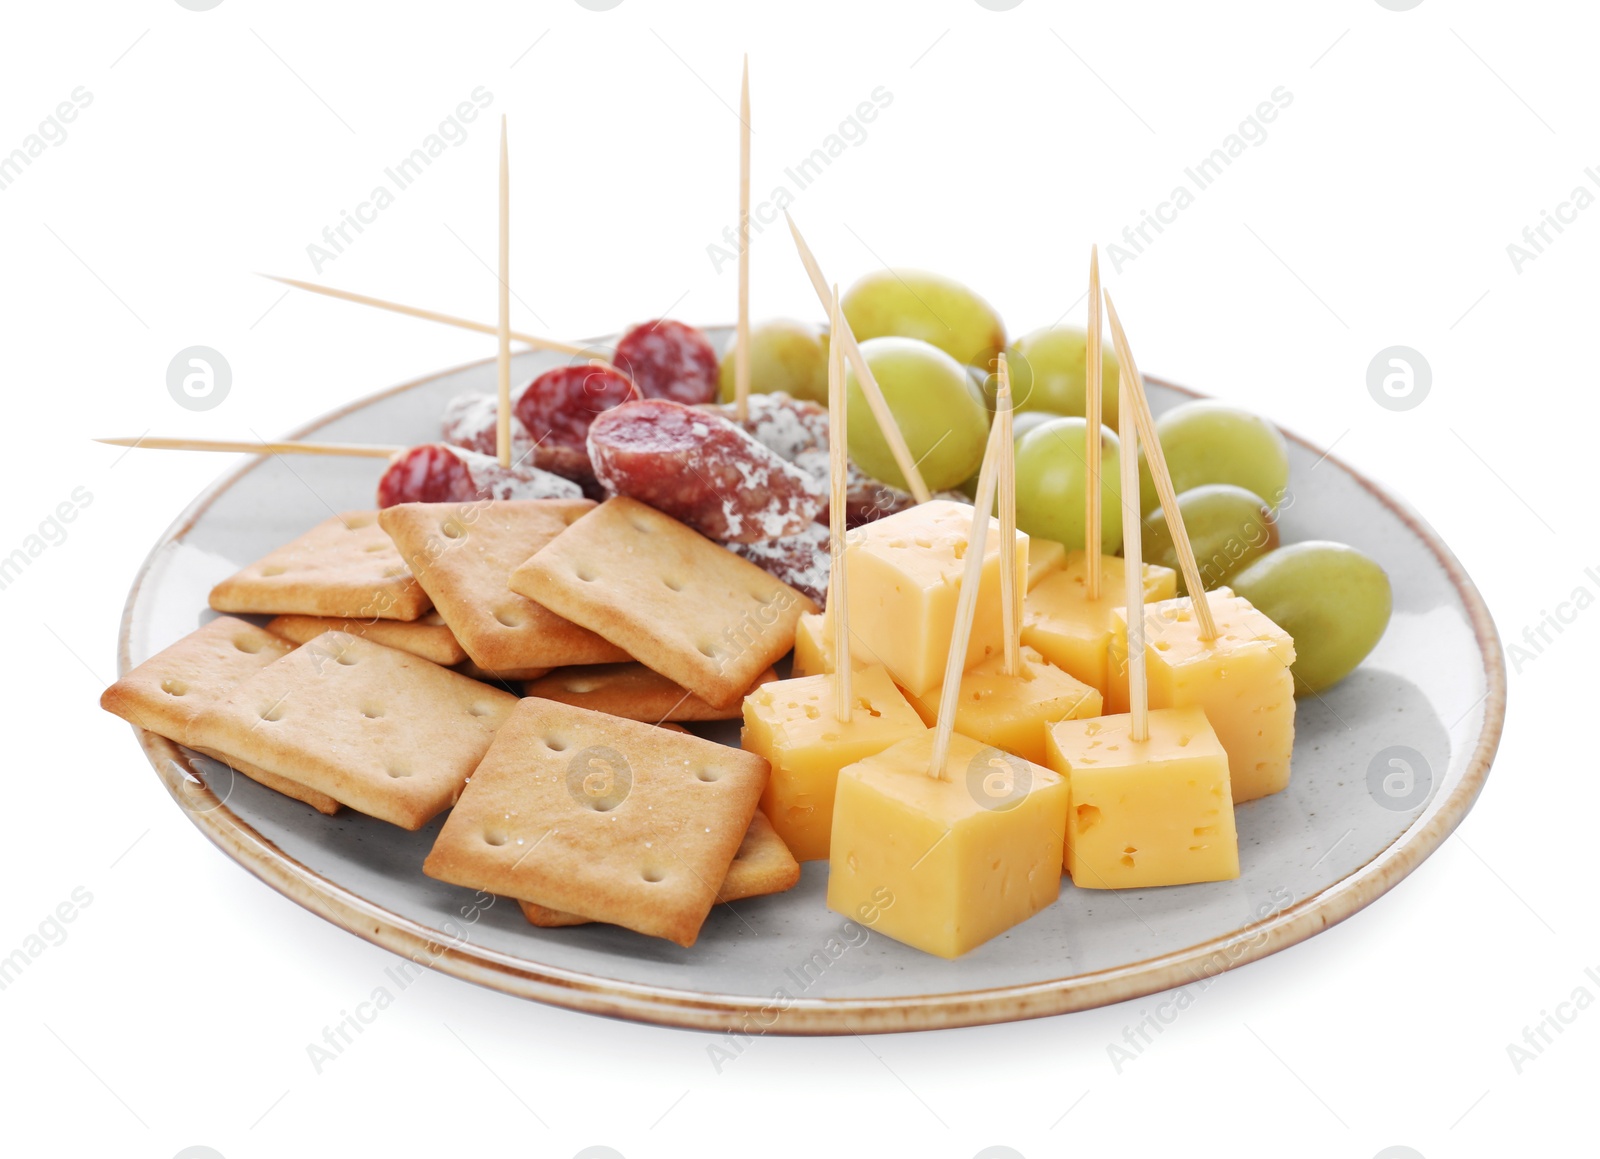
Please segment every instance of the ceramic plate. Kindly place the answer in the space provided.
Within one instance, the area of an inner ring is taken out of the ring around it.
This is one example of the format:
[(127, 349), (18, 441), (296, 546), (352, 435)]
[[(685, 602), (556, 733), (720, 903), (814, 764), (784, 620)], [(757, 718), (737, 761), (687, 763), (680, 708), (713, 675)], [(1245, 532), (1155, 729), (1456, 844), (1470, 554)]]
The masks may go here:
[[(824, 905), (827, 865), (809, 862), (799, 885), (788, 893), (716, 907), (691, 950), (603, 925), (541, 931), (526, 924), (515, 904), (436, 882), (420, 872), (440, 822), (413, 833), (346, 811), (331, 819), (150, 733), (138, 738), (167, 791), (218, 848), (273, 888), (360, 937), (446, 973), (531, 999), (595, 1013), (686, 1027), (781, 1033), (874, 1032), (959, 1026), (1057, 1014), (1185, 985), (1292, 945), (1349, 916), (1401, 881), (1458, 825), (1482, 788), (1502, 728), (1506, 677), (1494, 626), (1481, 597), (1442, 541), (1404, 504), (1318, 448), (1290, 435), (1291, 493), (1281, 517), (1284, 540), (1331, 538), (1357, 546), (1381, 562), (1394, 583), (1394, 618), (1380, 645), (1357, 672), (1319, 698), (1299, 701), (1291, 787), (1237, 809), (1242, 875), (1237, 881), (1136, 891), (1079, 891), (1065, 878), (1056, 904), (956, 961), (933, 958), (841, 918)], [(119, 667), (124, 672), (212, 617), (206, 602), (211, 585), (340, 509), (370, 507), (382, 463), (373, 459), (254, 458), (201, 495), (157, 543), (134, 582), (121, 628)], [(435, 440), (442, 406), (457, 392), (493, 390), (494, 364), (485, 361), (407, 384), (337, 411), (297, 432), (323, 440), (407, 444)], [(1157, 414), (1193, 393), (1151, 380), (1151, 402)], [(519, 382), (558, 362), (560, 356), (530, 352), (516, 359)], [(715, 734), (736, 744), (736, 725)]]

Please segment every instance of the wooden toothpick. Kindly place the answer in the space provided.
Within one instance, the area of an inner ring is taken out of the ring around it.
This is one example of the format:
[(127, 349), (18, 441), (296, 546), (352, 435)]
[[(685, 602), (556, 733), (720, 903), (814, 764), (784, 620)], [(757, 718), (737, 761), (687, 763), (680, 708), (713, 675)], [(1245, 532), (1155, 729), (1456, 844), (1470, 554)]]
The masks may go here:
[(1086, 348), (1086, 509), (1085, 513), (1086, 595), (1089, 600), (1099, 600), (1101, 593), (1102, 515), (1102, 392), (1103, 388), (1101, 294), (1097, 246), (1092, 246)]
[(408, 449), (402, 446), (288, 441), (211, 440), (187, 438), (139, 436), (95, 439), (100, 443), (113, 446), (151, 449), (268, 454), (300, 454), (357, 457), (390, 458)]
[(959, 594), (936, 720), (934, 743), (928, 772), (931, 777), (943, 780), (975, 612), (987, 543), (987, 534), (997, 488), (999, 424), (991, 427), (979, 476), (961, 589)]
[(751, 139), (748, 55), (745, 55), (741, 85), (740, 118), (738, 307), (735, 352), (735, 399), (736, 417), (741, 424), (748, 419), (748, 399), (750, 384), (749, 349), (750, 339), (749, 298), (749, 234)]
[[(325, 286), (297, 279), (267, 274), (261, 274), (264, 278), (308, 292), (394, 313), (484, 334), (498, 335), (498, 324), (490, 324), (375, 297)], [(537, 349), (588, 357), (594, 360), (591, 349), (512, 330), (511, 339)]]
[(999, 429), (999, 457), (997, 485), (999, 503), (1002, 624), (1004, 641), (1003, 670), (1005, 675), (1016, 676), (1020, 673), (1020, 628), (1022, 617), (1022, 585), (1017, 584), (1016, 565), (1016, 501), (1015, 448), (1013, 428), (1013, 402), (1006, 354), (1000, 353), (998, 360), (998, 383), (995, 424)]
[[(841, 316), (839, 329), (830, 334), (830, 343), (843, 342), (845, 355), (855, 373), (867, 402), (911, 493), (919, 504), (931, 501), (932, 496), (902, 434), (846, 320)], [(823, 307), (828, 308), (830, 304), (828, 284), (811, 250), (786, 209), (785, 216), (802, 262)]]
[[(848, 447), (848, 422), (842, 349), (836, 342), (830, 346), (828, 365), (829, 403), (830, 503), (830, 552), (831, 562), (827, 609), (832, 619), (834, 658), (835, 717), (841, 723), (850, 723), (852, 715), (852, 674), (846, 566), (846, 514)], [(832, 287), (831, 324), (837, 328), (841, 317), (838, 286)]]
[[(1131, 374), (1129, 361), (1121, 364), (1119, 395), (1119, 422), (1121, 446), (1120, 483), (1124, 544), (1130, 727), (1130, 738), (1137, 743), (1148, 739), (1148, 695), (1145, 658), (1141, 523), (1138, 482), (1138, 433), (1129, 399)], [(1115, 315), (1112, 311), (1112, 326), (1116, 327)]]
[(511, 465), (511, 393), (510, 376), (511, 368), (510, 305), (510, 204), (507, 117), (502, 115), (500, 144), (499, 199), (498, 227), (499, 233), (497, 408), (496, 444), (498, 460), (503, 468)]
[[(1123, 409), (1132, 409), (1134, 426), (1145, 453), (1196, 615), (1201, 641), (1215, 640), (1218, 633), (1181, 511), (1178, 506), (1170, 472), (1158, 439), (1142, 380), (1110, 295), (1107, 291), (1104, 296), (1108, 319), (1120, 365), (1120, 404)], [(1122, 453), (1126, 478), (1126, 460), (1132, 458), (1137, 466), (1137, 455), (1129, 452), (1125, 446)], [(1135, 473), (1133, 506), (1138, 510), (1138, 479)], [(1142, 521), (1134, 524), (1135, 539), (1142, 527)], [(1124, 556), (1128, 557), (1126, 521)], [(1126, 430), (1128, 425), (1125, 417), (1121, 425)], [(1129, 501), (1124, 493), (1124, 506)]]

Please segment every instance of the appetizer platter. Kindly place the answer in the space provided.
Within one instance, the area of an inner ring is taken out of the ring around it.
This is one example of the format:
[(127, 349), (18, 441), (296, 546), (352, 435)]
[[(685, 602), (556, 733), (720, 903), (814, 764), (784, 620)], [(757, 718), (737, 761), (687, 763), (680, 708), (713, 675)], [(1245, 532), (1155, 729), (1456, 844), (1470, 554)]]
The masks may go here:
[[(814, 289), (826, 323), (749, 319), (749, 245), (742, 245), (738, 324), (710, 329), (654, 318), (604, 340), (573, 345), (514, 332), (509, 324), (509, 168), (502, 126), (500, 319), (491, 325), (338, 291), (334, 295), (496, 335), (498, 356), (354, 403), (275, 444), (120, 439), (147, 448), (257, 451), (177, 519), (134, 581), (106, 709), (129, 721), (168, 791), (217, 845), (258, 877), (333, 922), (421, 964), (513, 993), (585, 1011), (729, 1032), (731, 1059), (755, 1034), (863, 1032), (955, 1026), (1050, 1014), (1181, 987), (1192, 996), (1219, 974), (1337, 923), (1401, 880), (1459, 824), (1487, 776), (1503, 715), (1504, 673), (1492, 620), (1448, 548), (1405, 506), (1330, 456), (1243, 409), (1146, 378), (1091, 254), (1086, 322), (1013, 336), (984, 298), (949, 278), (907, 270), (868, 272), (840, 294), (791, 219), (796, 275)], [(741, 222), (748, 222), (748, 83), (741, 133)]]

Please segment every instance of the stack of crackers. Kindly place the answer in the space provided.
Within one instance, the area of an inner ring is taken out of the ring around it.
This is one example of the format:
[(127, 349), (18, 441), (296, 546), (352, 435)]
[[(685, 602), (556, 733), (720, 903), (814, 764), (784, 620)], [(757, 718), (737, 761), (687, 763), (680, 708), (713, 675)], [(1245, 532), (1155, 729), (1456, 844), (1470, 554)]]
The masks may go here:
[(787, 889), (798, 880), (799, 866), (756, 806), (769, 772), (765, 759), (693, 735), (676, 723), (736, 719), (745, 694), (776, 676), (771, 665), (791, 649), (799, 616), (817, 610), (808, 597), (651, 507), (617, 496), (606, 501), (552, 500), (416, 504), (336, 515), (214, 587), (210, 606), (223, 614), (129, 672), (102, 696), (102, 706), (136, 725), (218, 760), (264, 785), (330, 814), (345, 806), (413, 831), (451, 809), (422, 870), (441, 880), (514, 898), (536, 926), (564, 926), (599, 920), (690, 946), (713, 904)]

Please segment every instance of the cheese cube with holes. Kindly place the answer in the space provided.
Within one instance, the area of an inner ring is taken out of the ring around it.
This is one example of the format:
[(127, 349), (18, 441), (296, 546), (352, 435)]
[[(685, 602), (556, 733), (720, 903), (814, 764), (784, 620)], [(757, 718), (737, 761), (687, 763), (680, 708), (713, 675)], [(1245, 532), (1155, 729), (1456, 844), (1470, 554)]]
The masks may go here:
[(841, 768), (925, 730), (921, 720), (882, 667), (866, 667), (853, 672), (851, 721), (841, 724), (835, 716), (835, 676), (824, 674), (765, 684), (746, 697), (743, 706), (742, 748), (767, 758), (772, 772), (762, 797), (762, 808), (798, 861), (828, 858), (835, 784)]
[[(953, 728), (961, 734), (1038, 764), (1044, 763), (1046, 726), (1058, 721), (1100, 715), (1103, 706), (1100, 692), (1045, 661), (1035, 649), (1022, 647), (1017, 675), (1005, 674), (1003, 652), (992, 656), (962, 676)], [(929, 728), (936, 723), (943, 684), (911, 702)]]
[[(1187, 597), (1145, 605), (1147, 686), (1151, 708), (1202, 708), (1228, 756), (1234, 803), (1240, 803), (1281, 791), (1288, 785), (1294, 736), (1293, 642), (1290, 636), (1243, 598), (1221, 587), (1206, 595), (1219, 631), (1216, 641), (1201, 641), (1192, 603)], [(1114, 666), (1126, 668), (1126, 609), (1117, 610), (1111, 652)]]
[(1049, 765), (1068, 781), (1070, 798), (1063, 862), (1075, 885), (1084, 888), (1136, 888), (1237, 879), (1239, 860), (1227, 754), (1200, 708), (1168, 709), (1149, 712), (1149, 739), (1138, 743), (1131, 738), (1131, 718), (1125, 714), (1058, 723), (1049, 730)]
[[(919, 696), (942, 680), (954, 624), (974, 508), (954, 501), (936, 500), (900, 512), (851, 531), (846, 551), (849, 580), (849, 614), (852, 639), (882, 661), (897, 684)], [(969, 668), (999, 650), (1002, 642), (998, 521), (991, 519), (973, 626), (965, 662)], [(1028, 536), (1018, 531), (1016, 538), (1017, 583), (1025, 588), (1028, 565)]]
[[(1036, 649), (1048, 661), (1107, 696), (1110, 683), (1107, 658), (1113, 623), (1112, 611), (1125, 605), (1125, 563), (1121, 557), (1101, 555), (1101, 595), (1096, 601), (1087, 599), (1088, 560), (1084, 551), (1068, 552), (1060, 570), (1042, 580), (1026, 597), (1022, 635), (1023, 643)], [(1176, 593), (1176, 572), (1159, 565), (1146, 564), (1143, 571), (1145, 600), (1168, 599)]]
[(1028, 589), (1031, 590), (1046, 578), (1062, 570), (1065, 566), (1068, 554), (1064, 545), (1058, 541), (1031, 537), (1029, 546)]
[(843, 769), (838, 780), (831, 845), (828, 904), (831, 909), (906, 944), (945, 958), (956, 958), (1037, 913), (1058, 898), (1062, 866), (1061, 850), (1068, 802), (1067, 781), (1053, 771), (954, 733), (942, 779), (928, 776), (935, 733), (929, 731)]
[[(797, 625), (792, 670), (794, 676), (808, 676), (835, 671), (832, 618), (826, 609), (821, 613), (802, 616)], [(851, 639), (851, 661), (857, 669), (883, 664), (863, 643), (858, 635)]]

